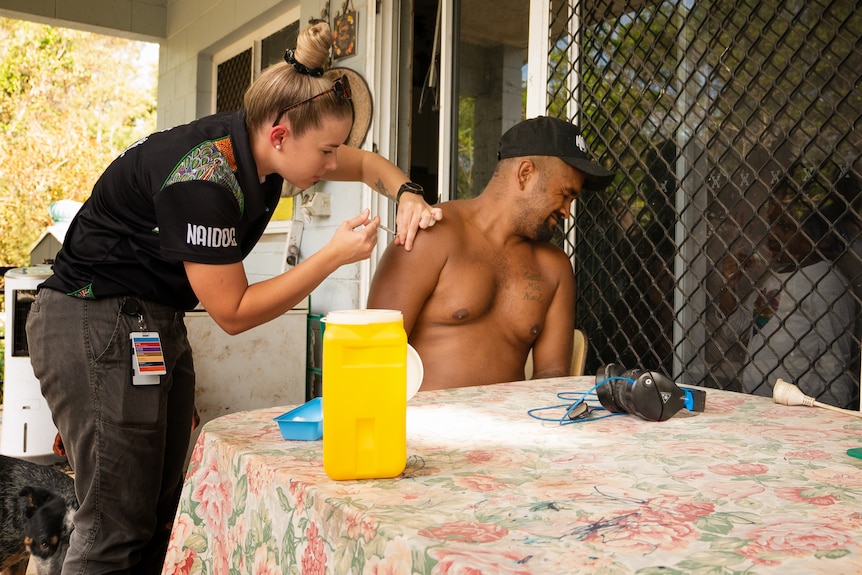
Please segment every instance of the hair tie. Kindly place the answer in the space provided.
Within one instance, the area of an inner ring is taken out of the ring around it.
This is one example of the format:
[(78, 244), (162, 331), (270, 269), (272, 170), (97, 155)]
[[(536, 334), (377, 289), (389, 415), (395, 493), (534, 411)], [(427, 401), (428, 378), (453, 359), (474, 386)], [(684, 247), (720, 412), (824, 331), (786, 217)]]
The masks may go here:
[(325, 71), (322, 67), (316, 68), (309, 68), (296, 60), (294, 50), (290, 49), (286, 49), (284, 56), (284, 60), (293, 67), (299, 73), (316, 77), (321, 77)]

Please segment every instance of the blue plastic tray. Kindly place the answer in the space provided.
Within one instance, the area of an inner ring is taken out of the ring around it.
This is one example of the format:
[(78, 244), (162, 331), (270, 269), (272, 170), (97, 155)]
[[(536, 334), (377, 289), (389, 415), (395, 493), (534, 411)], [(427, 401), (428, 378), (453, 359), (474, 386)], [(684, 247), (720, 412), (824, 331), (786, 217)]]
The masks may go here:
[(322, 426), (322, 398), (318, 397), (273, 419), (278, 423), (282, 436), (286, 440), (316, 440), (321, 439), (323, 433)]

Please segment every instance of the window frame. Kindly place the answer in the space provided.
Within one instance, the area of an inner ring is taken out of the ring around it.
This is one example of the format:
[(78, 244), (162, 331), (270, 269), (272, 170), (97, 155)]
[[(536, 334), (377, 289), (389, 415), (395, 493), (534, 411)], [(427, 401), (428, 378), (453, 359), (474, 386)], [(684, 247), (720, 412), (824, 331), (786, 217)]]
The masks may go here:
[(215, 52), (212, 57), (211, 86), (211, 109), (215, 110), (217, 105), (218, 89), (218, 66), (242, 52), (251, 49), (252, 55), (251, 61), (252, 69), (251, 78), (253, 82), (261, 73), (261, 47), (263, 40), (275, 33), (299, 21), (300, 17), (300, 8), (298, 4), (281, 15), (276, 17), (223, 48)]

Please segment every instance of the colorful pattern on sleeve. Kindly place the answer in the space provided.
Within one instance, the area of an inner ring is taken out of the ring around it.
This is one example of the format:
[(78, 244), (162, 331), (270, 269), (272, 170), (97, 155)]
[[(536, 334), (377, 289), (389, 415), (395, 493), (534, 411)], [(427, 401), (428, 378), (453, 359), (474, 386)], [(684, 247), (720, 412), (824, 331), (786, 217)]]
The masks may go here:
[(188, 152), (175, 167), (164, 183), (162, 189), (176, 183), (197, 180), (213, 182), (228, 188), (233, 194), (240, 209), (240, 213), (244, 213), (244, 195), (235, 174), (237, 167), (229, 136), (220, 139), (203, 142)]

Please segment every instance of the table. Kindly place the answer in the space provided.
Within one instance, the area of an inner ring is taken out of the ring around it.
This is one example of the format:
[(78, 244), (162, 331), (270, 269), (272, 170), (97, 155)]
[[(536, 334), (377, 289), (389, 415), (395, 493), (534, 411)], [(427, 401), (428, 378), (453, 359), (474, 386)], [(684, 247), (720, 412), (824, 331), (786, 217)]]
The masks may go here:
[(848, 449), (862, 446), (862, 419), (818, 408), (779, 406), (767, 398), (709, 389), (704, 414), (682, 412), (665, 422), (649, 422), (628, 414), (563, 426), (530, 418), (530, 408), (562, 404), (556, 393), (589, 390), (593, 377), (571, 377), (418, 393), (408, 404), (408, 466), (396, 479), (335, 482), (322, 469), (322, 442), (283, 441), (273, 418), (289, 409), (281, 407), (227, 415), (208, 423), (197, 441), (186, 478), (165, 565), (165, 574), (291, 573), (316, 574), (477, 574), (510, 575), (747, 573), (843, 575), (862, 571), (862, 461), (846, 455)]

